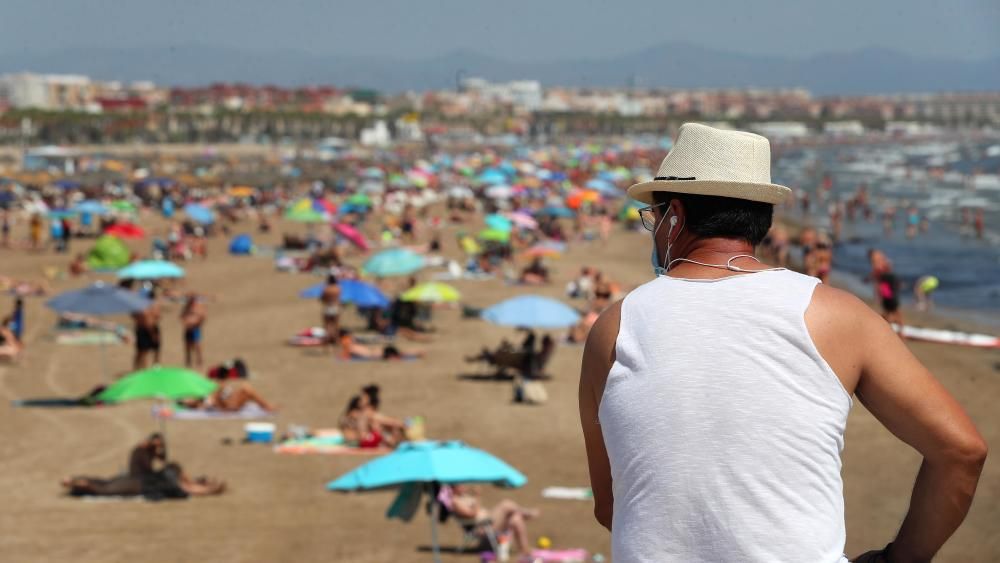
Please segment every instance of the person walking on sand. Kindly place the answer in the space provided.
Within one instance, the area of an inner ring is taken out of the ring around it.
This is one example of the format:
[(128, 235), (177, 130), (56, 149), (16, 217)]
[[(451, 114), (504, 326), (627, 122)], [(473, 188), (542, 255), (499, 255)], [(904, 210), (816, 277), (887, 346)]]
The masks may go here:
[(928, 562), (961, 524), (970, 506), (986, 456), (987, 445), (961, 406), (912, 354), (883, 319), (853, 295), (821, 284), (815, 278), (760, 263), (752, 254), (772, 223), (774, 205), (784, 200), (790, 190), (770, 182), (770, 143), (759, 135), (685, 123), (654, 180), (631, 186), (629, 196), (651, 206), (640, 211), (644, 226), (653, 234), (651, 263), (656, 276), (607, 309), (595, 323), (584, 349), (578, 401), (598, 522), (611, 531), (612, 557), (616, 563), (754, 561), (845, 562), (845, 524), (841, 458), (847, 417), (855, 395), (892, 432), (923, 455), (908, 512), (895, 539), (884, 548), (862, 554), (855, 561)]
[(154, 301), (147, 309), (133, 314), (133, 318), (135, 325), (135, 351), (133, 369), (137, 371), (149, 367), (149, 357), (152, 353), (154, 366), (160, 363), (161, 337), (159, 324), (160, 320), (160, 308), (158, 302)]
[(327, 346), (331, 348), (336, 346), (339, 338), (339, 320), (340, 310), (341, 288), (335, 275), (329, 274), (326, 285), (320, 297), (323, 327), (326, 334), (326, 340)]
[(181, 313), (181, 320), (183, 327), (183, 338), (185, 354), (185, 366), (189, 367), (193, 365), (200, 368), (203, 364), (202, 337), (202, 331), (206, 316), (205, 306), (198, 295), (190, 292)]

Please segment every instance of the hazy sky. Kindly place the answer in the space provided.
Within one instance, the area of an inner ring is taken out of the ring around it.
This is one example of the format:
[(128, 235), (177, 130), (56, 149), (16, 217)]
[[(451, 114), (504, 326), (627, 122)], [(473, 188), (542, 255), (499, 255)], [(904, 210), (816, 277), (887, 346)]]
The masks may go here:
[(882, 46), (917, 55), (969, 59), (1000, 56), (1000, 0), (641, 0), (627, 1), (555, 0), (0, 0), (0, 52), (11, 54), (24, 50), (35, 52), (70, 47), (120, 47), (187, 44), (217, 45), (247, 49), (292, 49), (327, 55), (365, 54), (403, 58), (431, 56), (459, 49), (468, 49), (511, 60), (586, 58), (613, 56), (666, 41), (680, 40), (742, 53), (806, 56), (816, 53)]

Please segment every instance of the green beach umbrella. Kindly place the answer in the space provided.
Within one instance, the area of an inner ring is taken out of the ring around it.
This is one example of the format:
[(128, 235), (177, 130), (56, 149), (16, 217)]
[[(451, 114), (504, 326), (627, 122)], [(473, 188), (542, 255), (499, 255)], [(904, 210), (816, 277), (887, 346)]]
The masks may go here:
[(461, 296), (458, 290), (451, 286), (443, 283), (435, 282), (428, 282), (416, 286), (403, 293), (401, 297), (402, 301), (429, 303), (437, 303), (456, 302), (460, 300)]
[(372, 205), (372, 200), (367, 194), (363, 193), (358, 193), (353, 195), (346, 200), (346, 203), (351, 205), (369, 207)]
[(218, 387), (216, 383), (193, 371), (184, 368), (164, 366), (155, 366), (128, 375), (109, 386), (97, 396), (99, 400), (110, 403), (141, 399), (166, 399), (171, 400), (206, 397)]
[(507, 232), (496, 229), (485, 229), (479, 232), (478, 237), (481, 240), (490, 242), (505, 243), (503, 244), (509, 243), (511, 234)]
[(125, 200), (116, 200), (111, 203), (110, 207), (115, 210), (125, 212), (133, 212), (137, 211), (137, 207), (132, 202)]
[(304, 223), (322, 223), (329, 220), (326, 215), (312, 209), (299, 209), (291, 208), (285, 215), (285, 219), (295, 222)]

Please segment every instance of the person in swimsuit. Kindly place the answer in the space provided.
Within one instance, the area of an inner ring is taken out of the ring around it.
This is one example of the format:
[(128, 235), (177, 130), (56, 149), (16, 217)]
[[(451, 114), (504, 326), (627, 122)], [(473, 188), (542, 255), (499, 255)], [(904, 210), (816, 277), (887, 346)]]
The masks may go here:
[(889, 322), (901, 327), (903, 323), (903, 318), (900, 310), (899, 291), (900, 284), (898, 278), (893, 271), (892, 264), (882, 251), (870, 249), (868, 254), (872, 269), (870, 277), (874, 284), (876, 301), (880, 302), (883, 312), (883, 317)]
[(496, 531), (501, 534), (509, 534), (513, 535), (515, 549), (520, 552), (525, 552), (531, 548), (528, 535), (526, 522), (540, 516), (540, 510), (526, 508), (509, 499), (503, 500), (491, 509), (484, 507), (481, 501), (479, 486), (455, 484), (452, 488), (452, 513), (461, 521), (473, 523), (491, 523)]
[(930, 295), (939, 287), (940, 283), (939, 279), (935, 276), (931, 275), (927, 275), (918, 279), (914, 285), (914, 293), (917, 304), (917, 309), (921, 311), (927, 311), (933, 307), (933, 302)]
[(337, 345), (337, 340), (339, 332), (339, 322), (341, 290), (336, 276), (332, 274), (328, 276), (326, 286), (320, 296), (320, 300), (322, 309), (322, 317), (323, 327), (327, 336), (327, 346), (331, 348)]
[(393, 448), (406, 439), (406, 425), (404, 421), (384, 414), (379, 411), (380, 404), (380, 389), (378, 385), (371, 384), (363, 387), (360, 397), (359, 407), (370, 422), (372, 429), (381, 436), (381, 443)]
[(205, 308), (198, 295), (191, 293), (187, 298), (181, 314), (181, 321), (184, 328), (183, 337), (185, 356), (185, 366), (189, 367), (194, 366), (201, 367), (203, 362), (203, 353), (201, 344), (202, 338), (202, 330), (206, 317)]
[(135, 325), (135, 353), (133, 365), (134, 370), (139, 370), (149, 366), (149, 355), (152, 354), (154, 366), (160, 362), (161, 343), (159, 322), (160, 318), (160, 309), (158, 303), (154, 302), (150, 307), (143, 311), (132, 314)]

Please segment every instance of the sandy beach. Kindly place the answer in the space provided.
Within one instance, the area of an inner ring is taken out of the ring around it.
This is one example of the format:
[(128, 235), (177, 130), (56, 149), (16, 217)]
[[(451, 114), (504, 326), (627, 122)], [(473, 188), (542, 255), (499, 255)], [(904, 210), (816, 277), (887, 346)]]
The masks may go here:
[[(341, 495), (324, 491), (324, 484), (365, 461), (359, 457), (277, 455), (266, 445), (241, 445), (241, 421), (170, 421), (166, 426), (170, 454), (192, 472), (225, 478), (231, 489), (224, 496), (178, 502), (90, 501), (64, 497), (58, 479), (71, 474), (110, 475), (124, 469), (129, 448), (157, 427), (146, 401), (98, 408), (34, 409), (9, 407), (11, 399), (79, 395), (102, 381), (98, 347), (57, 345), (47, 337), (56, 317), (39, 298), (28, 298), (26, 352), (17, 365), (0, 365), (0, 429), (0, 484), (5, 500), (0, 516), (0, 561), (156, 562), (333, 561), (430, 561), (428, 517), (420, 513), (410, 524), (385, 519), (392, 492)], [(276, 272), (269, 258), (228, 256), (224, 237), (211, 239), (208, 261), (187, 263), (185, 287), (212, 296), (205, 333), (206, 363), (212, 364), (239, 356), (250, 365), (253, 385), (279, 406), (278, 426), (334, 427), (349, 397), (365, 384), (375, 382), (383, 387), (383, 411), (396, 416), (423, 415), (430, 438), (458, 439), (496, 454), (527, 475), (528, 485), (518, 490), (485, 489), (484, 500), (489, 504), (506, 497), (543, 511), (529, 526), (531, 537), (549, 536), (557, 547), (579, 547), (608, 555), (610, 535), (593, 520), (591, 503), (542, 499), (541, 490), (548, 486), (588, 486), (588, 476), (577, 412), (577, 384), (582, 346), (560, 345), (550, 365), (549, 402), (542, 406), (513, 405), (511, 383), (473, 380), (484, 368), (464, 363), (463, 357), (514, 333), (478, 320), (464, 320), (456, 308), (435, 311), (436, 334), (422, 361), (346, 363), (314, 350), (290, 348), (283, 343), (293, 333), (320, 320), (317, 302), (299, 299), (297, 293), (321, 278)], [(843, 462), (849, 556), (890, 541), (904, 514), (920, 457), (881, 427), (856, 401), (848, 428)], [(911, 342), (914, 351), (966, 408), (990, 444), (1000, 441), (997, 405), (1000, 400), (1000, 351)], [(586, 263), (606, 271), (627, 289), (649, 280), (647, 236), (617, 230), (610, 243), (578, 243), (553, 265), (554, 283), (536, 292), (562, 298), (564, 284)], [(944, 563), (1000, 560), (1000, 468), (992, 461), (986, 465), (977, 498), (965, 523), (936, 558)], [(0, 249), (0, 269), (5, 275), (36, 280), (49, 265), (66, 266), (68, 258)], [(496, 280), (455, 282), (465, 304), (481, 307), (525, 291)], [(164, 309), (164, 365), (183, 363), (178, 303)], [(130, 368), (132, 348), (123, 344), (107, 349), (111, 372), (121, 374)], [(444, 546), (460, 544), (460, 527), (449, 522), (441, 532)], [(254, 236), (260, 246), (277, 245), (283, 226), (267, 237)], [(952, 320), (923, 316), (919, 325), (956, 326)], [(55, 292), (83, 285), (76, 279), (53, 282)], [(444, 253), (459, 255), (453, 236), (445, 236)], [(476, 556), (445, 553), (449, 561), (476, 561)], [(349, 312), (347, 325), (361, 325), (361, 320)], [(163, 223), (144, 221), (155, 233)]]

